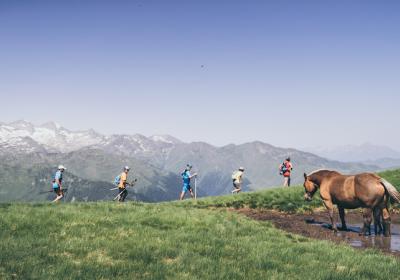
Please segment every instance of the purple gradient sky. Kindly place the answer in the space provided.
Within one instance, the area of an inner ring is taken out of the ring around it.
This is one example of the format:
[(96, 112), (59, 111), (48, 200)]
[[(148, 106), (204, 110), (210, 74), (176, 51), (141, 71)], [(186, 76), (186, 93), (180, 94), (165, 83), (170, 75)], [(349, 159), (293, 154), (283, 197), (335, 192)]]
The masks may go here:
[(9, 122), (20, 118), (39, 123), (54, 120), (71, 129), (93, 129), (106, 134), (117, 133), (170, 134), (185, 141), (204, 141), (219, 145), (259, 140), (285, 147), (331, 146), (369, 142), (386, 145), (400, 150), (399, 136), (400, 66), (400, 1), (150, 1), (0, 1), (0, 121)]

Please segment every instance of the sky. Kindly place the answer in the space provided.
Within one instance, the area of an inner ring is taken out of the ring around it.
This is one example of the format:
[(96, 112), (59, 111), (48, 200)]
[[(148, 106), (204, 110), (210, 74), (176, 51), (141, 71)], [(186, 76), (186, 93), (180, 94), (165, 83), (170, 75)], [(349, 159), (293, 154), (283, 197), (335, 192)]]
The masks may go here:
[(105, 134), (170, 134), (184, 141), (204, 141), (220, 146), (232, 143), (238, 144), (257, 140), (284, 147), (331, 147), (340, 145), (370, 143), (388, 146), (400, 150), (398, 122), (400, 118), (399, 102), (400, 94), (400, 1), (302, 1), (296, 0), (262, 1), (250, 0), (154, 1), (150, 0), (114, 1), (24, 1), (0, 0), (0, 123), (23, 119), (39, 124), (49, 121), (55, 121), (72, 130), (94, 129)]

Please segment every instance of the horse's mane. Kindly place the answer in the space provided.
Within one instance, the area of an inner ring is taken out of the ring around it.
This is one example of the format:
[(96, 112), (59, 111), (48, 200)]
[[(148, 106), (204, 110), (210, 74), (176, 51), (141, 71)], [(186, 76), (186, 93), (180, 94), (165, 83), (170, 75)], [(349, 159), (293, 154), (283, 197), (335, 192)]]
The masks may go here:
[(333, 170), (323, 169), (319, 169), (317, 170), (316, 170), (307, 175), (307, 176), (311, 176), (321, 172), (332, 173), (341, 174), (338, 172)]

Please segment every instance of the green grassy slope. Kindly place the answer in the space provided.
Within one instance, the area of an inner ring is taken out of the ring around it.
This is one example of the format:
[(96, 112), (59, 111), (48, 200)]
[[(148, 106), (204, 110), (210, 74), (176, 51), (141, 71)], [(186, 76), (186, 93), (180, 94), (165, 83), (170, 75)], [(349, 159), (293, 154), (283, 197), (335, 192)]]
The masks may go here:
[(357, 279), (386, 279), (390, 276), (395, 278), (400, 275), (400, 261), (375, 251), (359, 251), (346, 246), (338, 246), (328, 242), (311, 240), (277, 230), (269, 223), (254, 221), (235, 213), (224, 210), (215, 210), (179, 207), (172, 204), (116, 204), (104, 203), (58, 204), (2, 204), (0, 210), (0, 279), (181, 279)]
[(304, 201), (304, 188), (299, 186), (287, 188), (277, 188), (263, 191), (251, 192), (215, 197), (209, 197), (197, 200), (198, 201), (187, 200), (182, 203), (180, 202), (174, 202), (178, 205), (188, 207), (206, 208), (210, 207), (225, 208), (242, 208), (246, 207), (253, 208), (259, 208), (274, 209), (287, 212), (303, 212), (311, 210), (322, 205), (321, 201), (318, 194), (315, 195), (312, 202), (308, 202)]
[[(0, 204), (0, 279), (206, 279), (384, 279), (400, 277), (400, 260), (372, 250), (359, 251), (347, 246), (338, 246), (329, 242), (312, 240), (275, 229), (270, 223), (255, 221), (225, 209), (210, 207), (241, 207), (246, 206), (278, 209), (284, 211), (305, 211), (321, 205), (320, 201), (314, 200), (311, 204), (303, 201), (303, 187), (291, 188), (201, 199), (196, 202), (192, 201), (152, 204), (133, 203), (119, 204), (109, 202), (62, 204)], [(400, 170), (380, 174), (398, 187)]]
[(379, 173), (379, 175), (386, 179), (387, 180), (391, 183), (399, 190), (400, 190), (400, 169), (395, 169), (397, 170), (390, 170)]
[[(241, 208), (245, 207), (254, 208), (259, 208), (274, 209), (287, 212), (306, 212), (318, 207), (323, 207), (321, 199), (320, 200), (318, 191), (311, 202), (304, 201), (304, 189), (301, 185), (288, 188), (278, 188), (255, 192), (242, 193), (237, 195), (230, 195), (215, 197), (209, 197), (201, 199), (197, 201), (188, 200), (177, 205), (188, 207), (192, 206), (197, 208), (218, 207), (226, 207)], [(400, 190), (400, 170), (390, 170), (378, 174), (386, 179)], [(400, 207), (396, 203), (393, 207)]]

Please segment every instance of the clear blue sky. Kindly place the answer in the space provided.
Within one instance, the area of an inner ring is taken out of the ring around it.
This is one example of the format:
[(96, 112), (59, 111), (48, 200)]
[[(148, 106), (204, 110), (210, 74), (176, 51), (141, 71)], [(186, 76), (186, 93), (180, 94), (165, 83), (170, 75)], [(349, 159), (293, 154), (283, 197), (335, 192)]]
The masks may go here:
[(23, 118), (38, 123), (54, 120), (71, 129), (93, 129), (106, 134), (117, 133), (170, 134), (186, 141), (200, 140), (220, 145), (258, 140), (285, 147), (330, 146), (370, 142), (400, 149), (398, 122), (400, 118), (400, 1), (205, 1), (144, 1), (18, 1), (0, 0), (0, 121), (7, 122)]

